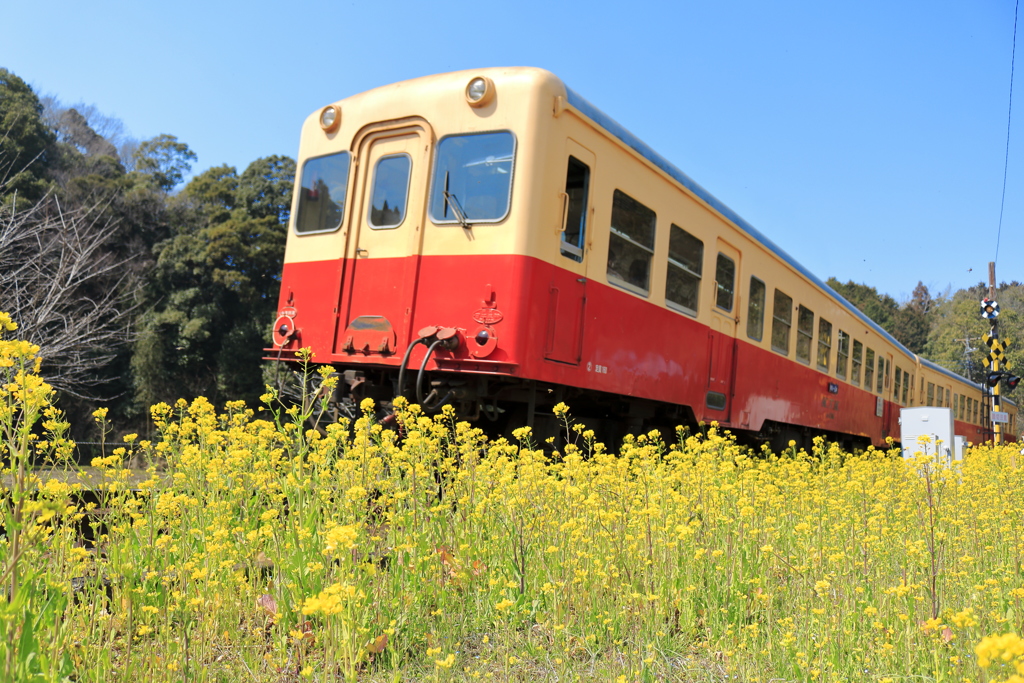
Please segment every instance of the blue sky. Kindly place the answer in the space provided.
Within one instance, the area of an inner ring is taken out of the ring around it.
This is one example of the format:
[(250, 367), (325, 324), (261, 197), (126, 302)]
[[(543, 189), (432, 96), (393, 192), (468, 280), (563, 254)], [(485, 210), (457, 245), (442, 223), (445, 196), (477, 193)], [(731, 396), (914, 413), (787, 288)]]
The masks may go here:
[[(380, 85), (427, 74), (486, 66), (525, 65), (546, 67), (688, 174), (820, 277), (865, 282), (903, 301), (921, 279), (935, 294), (987, 280), (987, 263), (995, 259), (1006, 139), (1015, 0), (822, 2), (818, 1), (646, 2), (467, 2), (235, 2), (182, 0), (174, 3), (53, 0), (43, 6), (23, 0), (6, 0), (0, 64), (65, 104), (84, 102), (123, 120), (131, 135), (142, 140), (163, 133), (176, 135), (199, 155), (194, 172), (225, 163), (242, 170), (251, 160), (274, 153), (295, 156), (302, 119), (322, 105)], [(997, 266), (999, 280), (1024, 280), (1024, 66), (1019, 50), (1005, 205)]]

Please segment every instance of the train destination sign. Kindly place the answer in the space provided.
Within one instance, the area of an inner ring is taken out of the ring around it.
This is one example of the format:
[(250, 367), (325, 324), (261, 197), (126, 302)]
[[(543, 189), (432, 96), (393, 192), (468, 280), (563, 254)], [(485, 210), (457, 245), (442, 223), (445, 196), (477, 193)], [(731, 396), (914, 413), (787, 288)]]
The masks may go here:
[(1009, 413), (1005, 412), (997, 411), (991, 411), (991, 422), (999, 424), (1007, 424), (1009, 421)]

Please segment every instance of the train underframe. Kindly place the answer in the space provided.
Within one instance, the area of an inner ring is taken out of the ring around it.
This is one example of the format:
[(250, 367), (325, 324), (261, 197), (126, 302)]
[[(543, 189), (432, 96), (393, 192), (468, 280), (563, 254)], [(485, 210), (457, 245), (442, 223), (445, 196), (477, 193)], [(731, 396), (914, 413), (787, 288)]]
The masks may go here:
[[(658, 430), (667, 442), (673, 442), (682, 434), (693, 434), (705, 428), (696, 418), (692, 407), (502, 375), (434, 371), (417, 373), (414, 368), (403, 373), (394, 367), (364, 367), (359, 369), (338, 368), (339, 383), (329, 402), (329, 419), (356, 418), (361, 414), (359, 406), (366, 397), (374, 401), (376, 417), (385, 424), (392, 420), (394, 396), (400, 395), (421, 406), (427, 414), (439, 412), (443, 405), (452, 405), (459, 419), (469, 421), (492, 437), (512, 437), (512, 431), (521, 426), (531, 426), (533, 442), (539, 445), (553, 437), (557, 442), (565, 436), (566, 425), (552, 410), (558, 403), (569, 405), (571, 420), (593, 430), (596, 440), (614, 448), (620, 444), (624, 436)], [(866, 449), (872, 443), (869, 437), (830, 432), (817, 428), (765, 420), (757, 431), (727, 427), (741, 444), (757, 448), (765, 445), (775, 453), (794, 448), (810, 451), (815, 436), (822, 436), (849, 451)]]

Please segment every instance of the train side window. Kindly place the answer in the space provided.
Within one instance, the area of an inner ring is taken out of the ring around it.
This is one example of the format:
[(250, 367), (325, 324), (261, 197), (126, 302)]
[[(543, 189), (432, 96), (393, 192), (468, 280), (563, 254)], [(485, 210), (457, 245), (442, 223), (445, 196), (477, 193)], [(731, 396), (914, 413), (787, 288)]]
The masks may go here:
[(898, 403), (900, 402), (900, 392), (902, 383), (903, 375), (902, 369), (896, 365), (894, 375), (894, 394), (893, 392), (894, 401)]
[[(914, 376), (909, 374), (909, 380), (905, 379), (903, 393), (903, 401), (904, 405), (912, 405), (914, 394)], [(908, 395), (909, 397), (909, 403), (908, 400)]]
[(698, 312), (699, 293), (703, 262), (703, 242), (674, 223), (670, 229), (670, 238), (665, 298), (668, 306), (695, 316)]
[(371, 203), (368, 220), (371, 229), (388, 229), (400, 226), (404, 220), (408, 196), (408, 192), (411, 169), (411, 159), (406, 153), (381, 157), (375, 166), (371, 195)]
[(959, 414), (959, 419), (964, 420), (965, 418), (965, 404), (968, 397), (961, 395), (960, 399)]
[(717, 259), (716, 272), (716, 306), (726, 311), (731, 311), (733, 307), (735, 279), (735, 264), (732, 259), (719, 252)]
[(793, 302), (791, 297), (776, 288), (774, 296), (772, 336), (772, 349), (788, 356), (792, 321)]
[(923, 401), (925, 397), (925, 379), (923, 376), (920, 384), (919, 401)]
[(927, 385), (927, 401), (926, 405), (931, 406), (935, 406), (935, 385), (929, 382)]
[(950, 408), (951, 394), (951, 389), (947, 387), (944, 393), (944, 407)]
[(350, 162), (349, 152), (341, 152), (335, 154), (307, 159), (303, 164), (301, 173), (298, 204), (294, 227), (296, 234), (305, 234), (329, 232), (336, 230), (342, 225), (347, 193)]
[(747, 329), (747, 334), (749, 338), (757, 341), (761, 341), (763, 337), (764, 318), (766, 297), (766, 287), (764, 282), (755, 277), (751, 277), (749, 295)]
[(646, 296), (649, 292), (650, 273), (654, 247), (656, 220), (655, 212), (619, 190), (614, 190), (607, 270), (608, 281)]
[(890, 366), (888, 361), (883, 359), (882, 355), (880, 353), (878, 359), (877, 375), (876, 392), (881, 394), (884, 387), (888, 386), (889, 382), (888, 374), (890, 370)]
[(865, 353), (864, 372), (864, 388), (869, 391), (873, 391), (874, 383), (874, 363), (875, 355), (872, 349), (868, 348)]
[(814, 315), (812, 311), (801, 304), (798, 308), (797, 340), (796, 351), (796, 356), (798, 360), (808, 364), (810, 363), (813, 334), (813, 329)]
[(575, 261), (582, 262), (585, 236), (590, 170), (588, 166), (573, 156), (569, 156), (566, 179), (565, 190), (566, 202), (564, 219), (564, 229), (561, 234), (561, 254)]
[(955, 393), (954, 392), (952, 400), (952, 414), (956, 420), (959, 416), (959, 405), (960, 395)]
[(855, 386), (860, 386), (860, 382), (863, 356), (863, 345), (860, 341), (854, 340), (853, 343), (852, 364), (851, 373), (851, 383)]
[(818, 336), (817, 361), (817, 367), (827, 373), (830, 367), (830, 363), (832, 340), (832, 324), (824, 319), (819, 317)]
[(849, 362), (850, 344), (850, 338), (848, 334), (840, 330), (838, 333), (837, 362), (836, 367), (836, 377), (846, 379)]

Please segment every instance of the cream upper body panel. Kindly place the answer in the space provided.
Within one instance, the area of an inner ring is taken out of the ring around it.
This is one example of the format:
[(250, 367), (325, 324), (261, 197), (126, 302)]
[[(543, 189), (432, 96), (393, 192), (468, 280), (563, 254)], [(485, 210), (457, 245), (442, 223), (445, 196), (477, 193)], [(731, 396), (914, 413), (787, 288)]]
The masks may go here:
[[(377, 88), (333, 103), (340, 110), (341, 122), (336, 131), (326, 133), (320, 125), (320, 110), (310, 115), (303, 124), (299, 152), (299, 177), (306, 160), (347, 151), (351, 157), (347, 199), (340, 229), (314, 234), (296, 234), (294, 212), (284, 262), (291, 263), (352, 257), (351, 231), (361, 218), (360, 212), (366, 208), (361, 200), (362, 184), (370, 177), (363, 167), (367, 140), (398, 136), (415, 136), (422, 146), (421, 154), (413, 160), (413, 174), (430, 193), (437, 143), (449, 135), (510, 131), (516, 140), (509, 210), (502, 220), (477, 224), (465, 229), (456, 224), (434, 224), (427, 211), (409, 217), (410, 229), (421, 231), (430, 228), (422, 240), (422, 255), (523, 254), (528, 246), (524, 228), (529, 222), (529, 212), (539, 204), (535, 194), (541, 190), (542, 179), (530, 171), (537, 165), (538, 148), (544, 137), (541, 133), (551, 118), (553, 101), (565, 94), (565, 86), (553, 75), (541, 69), (520, 67), (474, 70), (425, 77)], [(466, 99), (467, 84), (476, 77), (491, 79), (495, 94), (484, 107), (472, 107)], [(398, 239), (390, 246), (374, 252), (373, 257), (398, 257), (410, 254), (408, 241)], [(301, 183), (297, 181), (292, 206), (297, 206)]]

